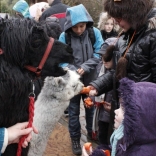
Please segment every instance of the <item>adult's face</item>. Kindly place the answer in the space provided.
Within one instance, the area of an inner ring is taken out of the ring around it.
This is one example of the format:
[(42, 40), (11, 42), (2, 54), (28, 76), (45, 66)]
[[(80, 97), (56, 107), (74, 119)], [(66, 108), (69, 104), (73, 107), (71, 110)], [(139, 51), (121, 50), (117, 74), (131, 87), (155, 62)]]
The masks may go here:
[(117, 24), (122, 28), (124, 32), (127, 32), (131, 27), (131, 25), (126, 21), (121, 18), (114, 18)]

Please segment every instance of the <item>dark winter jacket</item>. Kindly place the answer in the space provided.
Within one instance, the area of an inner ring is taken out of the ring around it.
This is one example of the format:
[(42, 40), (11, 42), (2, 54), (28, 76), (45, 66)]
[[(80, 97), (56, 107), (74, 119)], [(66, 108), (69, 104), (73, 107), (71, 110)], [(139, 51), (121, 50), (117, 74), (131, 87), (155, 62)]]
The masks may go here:
[[(152, 82), (156, 83), (156, 10), (152, 9), (148, 16), (148, 20), (147, 25), (144, 26), (137, 31), (132, 43), (126, 56), (129, 62), (127, 72), (127, 77), (136, 82), (140, 82), (145, 81)], [(110, 119), (109, 136), (113, 133), (114, 119), (115, 113), (114, 115), (114, 110), (118, 108), (119, 107), (118, 98), (118, 93), (116, 90), (118, 87), (119, 83), (116, 79), (115, 72), (117, 63), (119, 59), (124, 53), (126, 49), (131, 37), (134, 30), (129, 30), (129, 31), (123, 34), (119, 39), (116, 45), (113, 56), (114, 65), (114, 69), (111, 70), (111, 72), (105, 74), (100, 77), (99, 77), (94, 81), (90, 83), (93, 86), (97, 89), (98, 93), (98, 95), (105, 93), (113, 89), (114, 90), (112, 100), (112, 102), (110, 114)]]
[(156, 84), (148, 82), (143, 82), (135, 83), (127, 78), (123, 78), (120, 82), (119, 92), (121, 93), (121, 97), (124, 101), (120, 104), (123, 106), (124, 112), (124, 118), (123, 122), (124, 128), (124, 134), (123, 138), (119, 141), (117, 147), (116, 156), (155, 156), (156, 154), (156, 136), (155, 132), (156, 126), (156, 95), (155, 97), (156, 89)]
[(109, 38), (113, 37), (117, 37), (118, 36), (117, 32), (113, 30), (110, 32), (106, 32), (105, 30), (101, 30), (101, 33), (104, 41)]
[[(61, 0), (54, 0), (52, 4), (51, 3), (51, 7), (44, 11), (42, 15), (39, 20), (41, 21), (44, 20), (48, 17), (55, 14), (61, 13), (65, 13), (67, 8), (70, 7), (66, 5), (61, 2)], [(64, 30), (65, 17), (63, 18), (59, 18), (60, 25), (62, 29), (63, 32)]]
[[(92, 45), (90, 38), (89, 39), (87, 28), (92, 26), (93, 25), (93, 21), (91, 17), (85, 8), (81, 3), (80, 5), (73, 7), (67, 9), (66, 16), (66, 21), (64, 26), (65, 30), (66, 33), (66, 31), (70, 32), (71, 36), (71, 46), (73, 49), (74, 62), (73, 64), (62, 64), (62, 68), (65, 65), (70, 69), (72, 70), (76, 70), (80, 68), (82, 68), (85, 72), (86, 73), (82, 76), (82, 80), (85, 85), (88, 85), (90, 81), (92, 81), (97, 76), (96, 72), (96, 67), (100, 60), (100, 55), (96, 53), (100, 50), (102, 43), (103, 45), (103, 40), (100, 32), (97, 28), (93, 27), (94, 32), (95, 36), (95, 42), (93, 46)], [(71, 28), (73, 26), (81, 22), (85, 22), (87, 23), (87, 27), (83, 34), (79, 36), (72, 31)], [(64, 32), (60, 35), (59, 39), (61, 42), (66, 43), (65, 37), (65, 33)], [(94, 46), (94, 50), (93, 48)]]
[[(145, 25), (137, 31), (132, 44), (130, 47), (128, 52), (126, 56), (129, 62), (127, 72), (128, 73), (127, 77), (135, 81), (136, 82), (140, 82), (145, 81), (152, 82), (156, 83), (156, 9), (152, 9), (148, 15), (148, 19), (147, 26)], [(130, 39), (132, 35), (133, 30), (129, 30), (129, 31), (123, 34), (119, 39), (116, 45), (116, 49), (114, 51), (114, 68), (111, 72), (100, 77), (99, 76), (97, 80), (90, 83), (92, 85), (98, 90), (99, 94), (104, 93), (112, 89), (113, 89), (114, 77), (115, 68), (119, 58), (123, 55), (126, 49)]]

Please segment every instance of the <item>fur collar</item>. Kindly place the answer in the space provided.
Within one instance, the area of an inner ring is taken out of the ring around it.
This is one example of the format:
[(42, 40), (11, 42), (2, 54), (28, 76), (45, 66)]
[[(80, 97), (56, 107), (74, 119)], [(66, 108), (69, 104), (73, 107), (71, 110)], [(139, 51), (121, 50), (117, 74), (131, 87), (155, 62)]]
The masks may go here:
[(148, 29), (155, 29), (156, 27), (156, 8), (152, 9), (151, 10), (148, 14), (147, 19), (148, 17)]

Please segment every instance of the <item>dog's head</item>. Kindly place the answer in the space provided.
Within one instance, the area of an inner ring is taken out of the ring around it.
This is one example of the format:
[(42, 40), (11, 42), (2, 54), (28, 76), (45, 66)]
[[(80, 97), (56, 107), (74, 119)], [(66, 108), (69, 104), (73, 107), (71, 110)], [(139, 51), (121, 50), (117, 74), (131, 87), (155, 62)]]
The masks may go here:
[(69, 100), (76, 95), (79, 94), (83, 87), (84, 86), (80, 80), (80, 77), (75, 71), (67, 70), (67, 72), (64, 76), (56, 77), (46, 77), (45, 81), (44, 86), (45, 93), (44, 94), (48, 95), (54, 98), (65, 101)]

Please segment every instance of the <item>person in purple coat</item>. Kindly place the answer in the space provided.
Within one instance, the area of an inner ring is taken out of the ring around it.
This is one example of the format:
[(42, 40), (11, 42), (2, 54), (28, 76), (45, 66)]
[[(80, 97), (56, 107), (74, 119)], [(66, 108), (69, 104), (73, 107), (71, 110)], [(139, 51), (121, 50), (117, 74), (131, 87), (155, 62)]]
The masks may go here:
[[(139, 82), (135, 83), (135, 82), (127, 78), (124, 78), (120, 80), (120, 85), (118, 90), (119, 92), (119, 99), (120, 105), (119, 109), (115, 109), (115, 122), (114, 127), (115, 129), (112, 135), (110, 140), (111, 144), (111, 156), (155, 156), (156, 154), (156, 132), (155, 134), (156, 128), (156, 85), (155, 83), (147, 82)], [(101, 146), (100, 145), (101, 149), (99, 147), (92, 152), (89, 156), (106, 156), (106, 154), (102, 151), (107, 149), (107, 147), (105, 146)], [(83, 156), (87, 156), (87, 154), (85, 155)]]
[(155, 132), (156, 128), (156, 85), (155, 83), (147, 82), (140, 82), (136, 83), (128, 78), (124, 78), (120, 80), (119, 93), (120, 91), (120, 108), (116, 110), (115, 111), (115, 122), (114, 127), (117, 128), (112, 135), (111, 138), (112, 151), (111, 156), (155, 156), (156, 154), (156, 136)]

